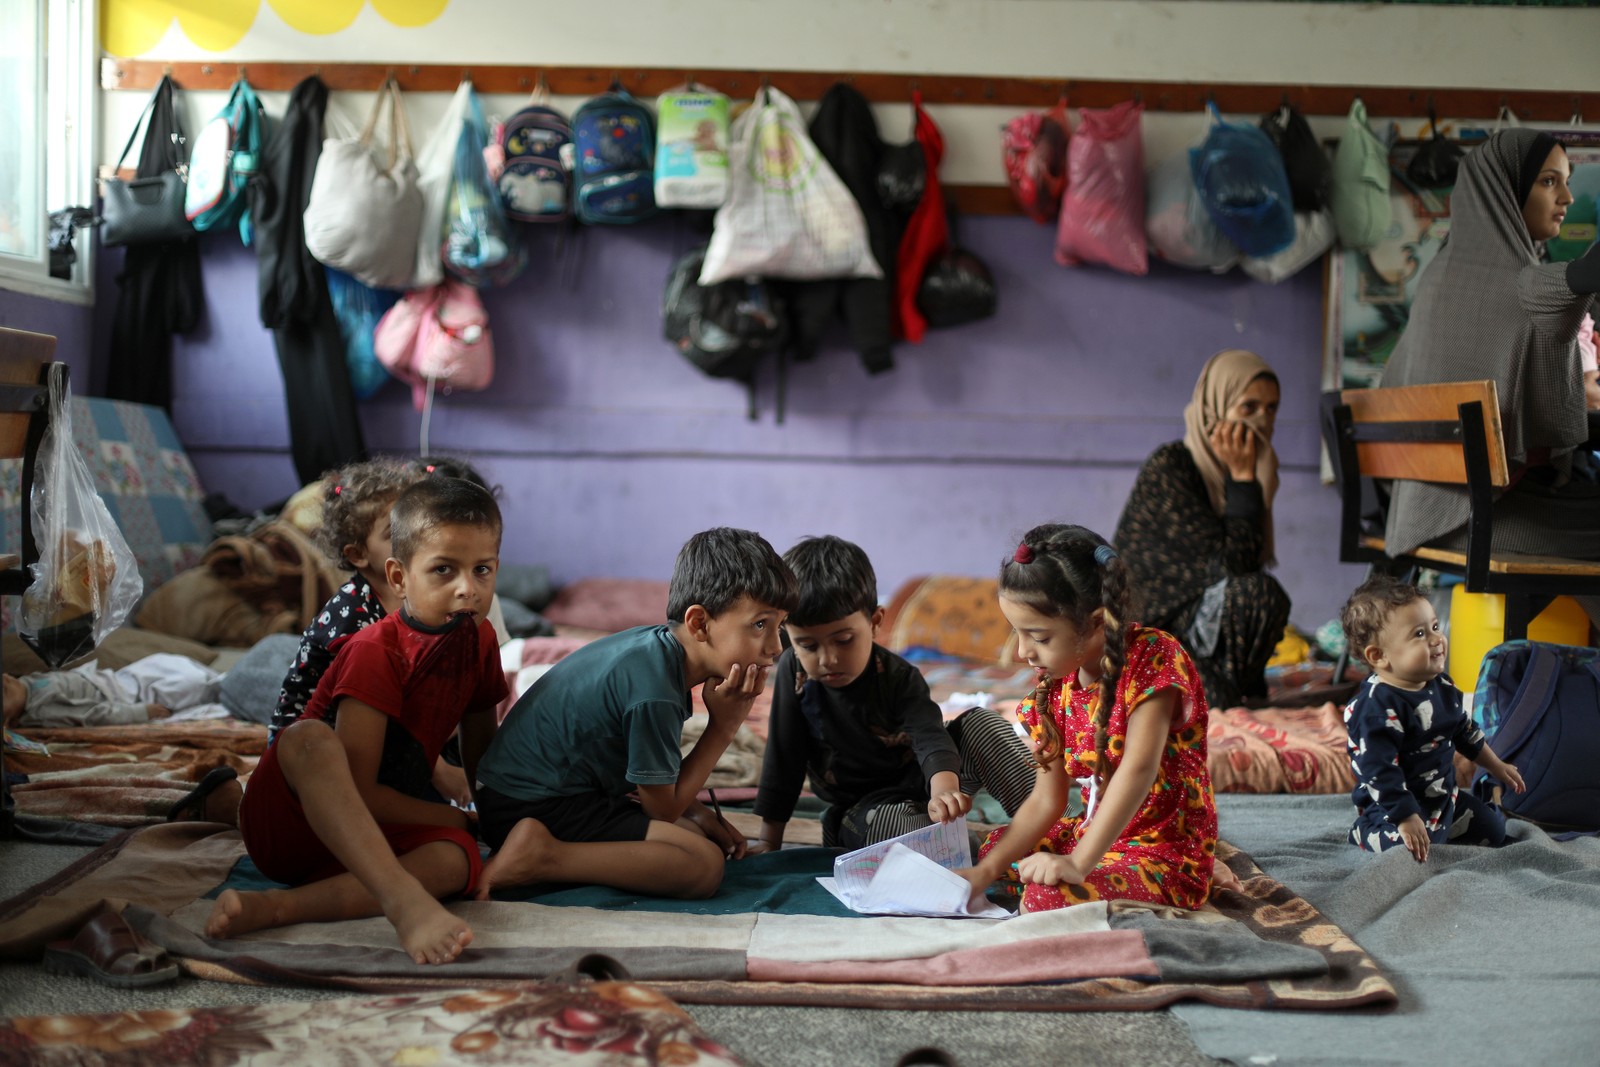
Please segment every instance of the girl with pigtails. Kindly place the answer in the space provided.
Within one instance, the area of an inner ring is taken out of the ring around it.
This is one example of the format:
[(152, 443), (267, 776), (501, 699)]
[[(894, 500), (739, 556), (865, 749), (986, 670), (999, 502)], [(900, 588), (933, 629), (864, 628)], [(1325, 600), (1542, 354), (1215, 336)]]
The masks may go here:
[[(1080, 526), (1048, 524), (1030, 530), (1000, 571), (1000, 609), (1015, 630), (1019, 656), (1040, 672), (1039, 685), (1018, 710), (1019, 721), (1028, 730), (1037, 767), (1034, 789), (1009, 826), (992, 832), (980, 851), (978, 864), (963, 873), (979, 893), (998, 880), (1022, 885), (1022, 911), (1048, 910), (1093, 900), (1125, 899), (1197, 909), (1207, 901), (1214, 880), (1234, 888), (1238, 884), (1224, 865), (1214, 861), (1218, 822), (1206, 762), (1207, 706), (1202, 679), (1177, 638), (1131, 621), (1128, 569), (1102, 537)], [(1073, 786), (1081, 787), (1083, 815), (1065, 817)]]

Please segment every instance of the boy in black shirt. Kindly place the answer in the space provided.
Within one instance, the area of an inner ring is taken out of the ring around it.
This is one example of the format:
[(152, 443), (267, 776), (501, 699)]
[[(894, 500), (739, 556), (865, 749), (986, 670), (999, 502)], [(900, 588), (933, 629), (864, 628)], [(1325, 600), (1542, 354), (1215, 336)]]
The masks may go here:
[(763, 820), (761, 837), (750, 853), (777, 850), (808, 772), (813, 792), (831, 805), (823, 816), (824, 845), (854, 849), (967, 814), (977, 788), (987, 787), (1010, 815), (1027, 798), (1034, 782), (1033, 764), (1023, 741), (1003, 718), (985, 708), (972, 708), (947, 726), (920, 673), (909, 662), (874, 643), (882, 617), (873, 567), (861, 548), (835, 536), (804, 538), (783, 557), (799, 581), (799, 602), (784, 625), (790, 643), (773, 670), (774, 694), (762, 775), (754, 810)]

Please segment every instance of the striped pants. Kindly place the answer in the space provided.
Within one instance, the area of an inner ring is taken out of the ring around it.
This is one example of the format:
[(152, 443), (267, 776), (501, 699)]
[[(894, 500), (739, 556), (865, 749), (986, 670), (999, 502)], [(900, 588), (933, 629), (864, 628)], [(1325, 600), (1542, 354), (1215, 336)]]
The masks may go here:
[[(960, 789), (969, 795), (986, 788), (1010, 817), (1031, 793), (1036, 777), (1034, 763), (1026, 745), (1009, 721), (989, 709), (973, 707), (946, 725), (961, 756)], [(847, 808), (833, 806), (823, 816), (824, 845), (853, 850), (931, 825), (926, 809), (930, 798), (925, 786), (917, 796), (908, 796), (903, 789), (890, 789), (871, 793)]]

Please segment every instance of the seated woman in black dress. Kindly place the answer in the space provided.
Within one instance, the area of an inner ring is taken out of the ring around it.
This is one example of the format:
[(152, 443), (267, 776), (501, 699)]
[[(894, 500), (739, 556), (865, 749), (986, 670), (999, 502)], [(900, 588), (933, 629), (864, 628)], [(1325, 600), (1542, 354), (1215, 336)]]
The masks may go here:
[(1271, 443), (1279, 401), (1279, 383), (1271, 368), (1256, 353), (1229, 349), (1212, 357), (1202, 370), (1185, 413), (1185, 438), (1158, 447), (1142, 467), (1119, 521), (1115, 539), (1144, 601), (1139, 621), (1181, 636), (1201, 673), (1210, 707), (1224, 709), (1266, 694), (1265, 667), (1285, 629), (1291, 604), (1286, 591), (1264, 568), (1274, 562), (1272, 503), (1277, 487), (1277, 458)]

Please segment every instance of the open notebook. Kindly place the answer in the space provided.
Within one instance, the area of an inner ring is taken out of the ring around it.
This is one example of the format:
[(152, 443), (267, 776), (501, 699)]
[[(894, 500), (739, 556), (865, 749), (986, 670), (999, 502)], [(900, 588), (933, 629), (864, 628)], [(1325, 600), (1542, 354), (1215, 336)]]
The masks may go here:
[(833, 877), (819, 877), (819, 883), (849, 908), (862, 913), (923, 916), (1005, 918), (1011, 913), (981, 897), (974, 904), (970, 884), (953, 870), (971, 866), (972, 858), (967, 823), (965, 817), (945, 823), (932, 825), (840, 856), (835, 860)]

